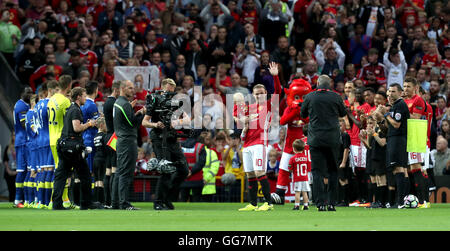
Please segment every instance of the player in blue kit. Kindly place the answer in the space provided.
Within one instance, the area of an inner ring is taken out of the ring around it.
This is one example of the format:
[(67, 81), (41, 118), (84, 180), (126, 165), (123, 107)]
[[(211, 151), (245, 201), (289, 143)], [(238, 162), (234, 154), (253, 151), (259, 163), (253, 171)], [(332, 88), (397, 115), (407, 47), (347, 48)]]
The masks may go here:
[(36, 160), (37, 172), (35, 180), (36, 194), (36, 203), (34, 204), (34, 208), (46, 208), (45, 199), (46, 189), (45, 185), (45, 181), (47, 173), (45, 171), (45, 159), (42, 152), (43, 139), (45, 136), (44, 129), (47, 128), (47, 139), (48, 137), (48, 120), (44, 120), (47, 115), (45, 98), (48, 96), (48, 88), (46, 82), (41, 85), (39, 89), (39, 100), (35, 107), (37, 119), (36, 118), (36, 123), (38, 126), (38, 132), (36, 140)]
[(37, 141), (39, 122), (37, 118), (36, 106), (35, 106), (39, 99), (37, 95), (32, 95), (30, 99), (30, 108), (26, 114), (26, 122), (27, 142), (26, 146), (27, 150), (27, 172), (26, 177), (24, 181), (24, 207), (28, 208), (33, 207), (35, 198), (34, 187), (33, 185), (37, 167), (38, 160)]
[[(94, 81), (89, 81), (85, 87), (87, 96), (85, 104), (81, 108), (84, 120), (83, 123), (87, 123), (88, 120), (96, 120), (99, 116), (98, 108), (94, 101), (98, 93), (98, 82)], [(92, 127), (83, 132), (83, 142), (86, 147), (91, 147), (92, 151), (87, 157), (87, 161), (90, 172), (93, 173), (94, 162), (95, 150), (94, 139), (98, 131), (97, 127)], [(75, 191), (79, 191), (78, 187), (80, 183), (77, 178), (74, 185)], [(77, 200), (76, 196), (73, 197)], [(94, 183), (94, 180), (91, 181)]]
[(40, 204), (36, 207), (41, 208), (47, 208), (50, 206), (52, 190), (52, 185), (54, 173), (54, 168), (55, 166), (53, 157), (50, 146), (49, 135), (49, 121), (48, 110), (47, 106), (50, 98), (52, 96), (56, 93), (58, 86), (58, 82), (55, 80), (51, 80), (43, 84), (43, 88), (46, 87), (42, 94), (43, 95), (42, 99), (38, 102), (37, 107), (37, 111), (39, 119), (40, 124), (38, 141), (39, 163), (40, 168), (39, 191), (38, 195), (40, 198)]
[(26, 149), (27, 137), (25, 124), (26, 122), (26, 113), (28, 112), (30, 105), (29, 107), (30, 98), (33, 93), (31, 87), (26, 87), (23, 91), (21, 95), (21, 99), (17, 101), (14, 107), (14, 117), (15, 143), (17, 172), (16, 181), (16, 194), (14, 202), (14, 207), (23, 208), (24, 197), (24, 193), (23, 184), (26, 176), (27, 170), (27, 158)]

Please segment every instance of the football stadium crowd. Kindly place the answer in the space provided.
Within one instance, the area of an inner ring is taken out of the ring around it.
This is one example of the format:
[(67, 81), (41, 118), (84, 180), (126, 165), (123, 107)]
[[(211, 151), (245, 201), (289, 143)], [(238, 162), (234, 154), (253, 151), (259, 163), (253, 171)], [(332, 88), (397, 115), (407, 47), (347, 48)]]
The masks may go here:
[[(299, 103), (288, 101), (286, 92), (294, 81), (301, 79), (309, 82), (312, 92), (317, 89), (319, 76), (324, 75), (330, 77), (332, 90), (341, 97), (349, 114), (340, 120), (342, 143), (337, 172), (338, 180), (337, 206), (397, 207), (404, 195), (414, 193), (419, 199), (420, 207), (430, 207), (428, 195), (435, 188), (434, 176), (449, 175), (450, 157), (448, 142), (450, 135), (450, 70), (450, 6), (446, 0), (143, 0), (3, 0), (1, 4), (0, 37), (0, 51), (20, 81), (35, 95), (17, 102), (15, 108), (15, 134), (4, 151), (5, 177), (10, 187), (10, 199), (16, 207), (51, 208), (52, 183), (57, 166), (56, 139), (48, 134), (56, 124), (54, 109), (63, 95), (69, 98), (74, 87), (83, 87), (88, 97), (82, 108), (84, 123), (96, 120), (83, 135), (84, 142), (94, 150), (85, 155), (91, 172), (93, 199), (108, 208), (111, 204), (111, 162), (105, 160), (109, 151), (110, 136), (100, 144), (98, 136), (109, 133), (102, 118), (104, 105), (108, 98), (120, 94), (120, 82), (114, 67), (156, 66), (158, 83), (149, 87), (149, 79), (139, 75), (129, 80), (134, 83), (134, 111), (145, 106), (147, 95), (158, 90), (163, 79), (170, 78), (176, 83), (175, 91), (190, 98), (192, 106), (191, 120), (202, 119), (190, 137), (179, 139), (190, 169), (195, 169), (181, 185), (173, 201), (241, 202), (241, 184), (248, 190), (243, 164), (241, 128), (227, 124), (227, 93), (236, 98), (254, 93), (255, 87), (265, 89), (268, 94), (279, 94), (279, 112), (273, 117), (283, 118), (285, 111), (298, 107)], [(389, 151), (389, 119), (402, 120), (396, 113), (389, 113), (392, 95), (398, 95), (393, 101), (403, 98), (408, 106), (408, 117), (427, 120), (427, 153), (405, 153), (408, 171), (392, 172), (385, 161)], [(308, 134), (290, 134), (290, 126), (298, 126), (307, 132), (307, 121), (272, 124), (264, 161), (273, 201), (267, 203), (284, 203), (294, 186), (277, 185), (278, 175), (288, 169), (280, 167), (283, 151), (294, 157), (292, 144), (287, 152), (285, 142), (292, 143)], [(138, 157), (136, 161), (135, 176), (160, 174), (146, 170), (146, 162), (155, 156), (149, 134), (151, 129), (141, 126), (138, 132)], [(207, 145), (221, 165), (207, 170), (216, 176), (215, 189), (205, 189), (202, 167), (196, 166), (201, 149)], [(70, 207), (79, 206), (80, 188), (75, 175), (67, 185), (65, 203)], [(307, 186), (310, 201), (314, 203), (314, 192)], [(270, 66), (271, 61), (276, 63), (277, 73)], [(307, 196), (302, 192), (303, 202), (307, 207)], [(296, 209), (300, 201), (296, 198)]]

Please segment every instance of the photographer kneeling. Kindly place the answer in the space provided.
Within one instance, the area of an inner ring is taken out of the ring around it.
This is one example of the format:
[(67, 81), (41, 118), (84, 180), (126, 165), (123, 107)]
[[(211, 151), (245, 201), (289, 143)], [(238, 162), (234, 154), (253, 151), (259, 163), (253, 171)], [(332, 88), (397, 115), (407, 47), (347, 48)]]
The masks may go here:
[[(161, 176), (158, 181), (156, 191), (156, 195), (154, 205), (154, 210), (173, 210), (174, 208), (172, 201), (177, 199), (179, 186), (187, 176), (189, 172), (188, 165), (177, 138), (177, 131), (172, 127), (183, 125), (188, 122), (182, 120), (176, 120), (172, 121), (173, 112), (178, 109), (181, 105), (177, 106), (172, 106), (171, 104), (175, 89), (176, 83), (171, 79), (167, 78), (162, 81), (161, 85), (162, 91), (156, 93), (148, 96), (146, 106), (147, 110), (142, 125), (148, 128), (152, 128), (150, 135), (154, 151), (159, 162)], [(169, 161), (165, 168), (160, 166), (163, 160)], [(173, 171), (169, 170), (173, 166)], [(187, 117), (185, 113), (183, 118)]]
[(95, 121), (88, 120), (87, 123), (83, 124), (83, 116), (80, 107), (86, 102), (86, 89), (79, 87), (77, 87), (72, 90), (70, 95), (72, 102), (64, 117), (64, 124), (61, 135), (57, 142), (57, 151), (59, 159), (59, 163), (55, 173), (53, 193), (52, 199), (53, 203), (53, 210), (64, 210), (62, 198), (64, 187), (73, 167), (81, 182), (80, 210), (95, 209), (100, 207), (91, 203), (91, 176), (85, 157), (88, 153), (82, 154), (85, 152), (86, 148), (83, 143), (82, 133), (87, 129), (95, 125)]

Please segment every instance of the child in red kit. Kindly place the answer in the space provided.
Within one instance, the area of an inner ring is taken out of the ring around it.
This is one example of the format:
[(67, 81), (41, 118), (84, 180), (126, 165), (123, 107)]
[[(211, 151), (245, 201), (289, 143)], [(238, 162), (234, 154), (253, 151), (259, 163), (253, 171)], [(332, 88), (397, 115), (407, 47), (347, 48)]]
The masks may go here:
[(289, 170), (293, 173), (293, 177), (295, 196), (295, 205), (293, 210), (300, 210), (300, 198), (302, 195), (304, 205), (302, 210), (308, 210), (309, 203), (308, 194), (311, 191), (309, 183), (309, 179), (308, 174), (311, 170), (308, 164), (308, 158), (307, 154), (305, 150), (305, 143), (300, 139), (296, 139), (293, 143), (292, 147), (295, 154), (289, 161)]

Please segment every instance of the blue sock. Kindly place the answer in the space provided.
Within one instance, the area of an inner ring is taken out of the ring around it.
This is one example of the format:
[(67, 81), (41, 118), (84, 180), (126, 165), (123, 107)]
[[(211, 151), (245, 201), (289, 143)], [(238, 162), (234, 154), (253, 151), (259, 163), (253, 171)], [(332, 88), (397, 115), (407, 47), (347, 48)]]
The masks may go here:
[(39, 202), (38, 197), (38, 181), (40, 174), (41, 173), (37, 173), (34, 179), (34, 185), (33, 189), (34, 193), (34, 198), (36, 205)]
[(31, 177), (30, 176), (29, 183), (29, 197), (30, 203), (33, 203), (35, 200), (35, 187), (34, 189), (35, 178)]
[(44, 178), (45, 180), (45, 172), (41, 172), (41, 174), (39, 178), (38, 187), (38, 200), (40, 204), (42, 204), (44, 203), (45, 187)]
[(40, 202), (39, 193), (39, 181), (41, 174), (39, 171), (36, 175), (35, 180), (35, 202), (38, 203)]
[(16, 181), (15, 183), (16, 187), (15, 204), (22, 203), (23, 203), (24, 197), (24, 182), (27, 173), (26, 170), (22, 172), (17, 172)]
[(29, 188), (30, 171), (28, 170), (25, 177), (23, 184), (24, 184), (23, 187), (24, 198), (24, 202), (29, 203), (30, 201), (29, 194), (30, 186)]
[(42, 185), (41, 184), (42, 192), (42, 203), (45, 205), (47, 205), (46, 200), (45, 193), (46, 195), (46, 185), (45, 180), (46, 182), (46, 176), (48, 172), (49, 171), (44, 171), (41, 179)]
[(43, 185), (42, 188), (43, 186), (42, 201), (44, 205), (47, 205), (48, 204), (46, 198), (47, 189), (47, 185), (46, 181), (47, 179), (48, 171), (44, 171), (43, 174), (42, 181)]
[(52, 182), (53, 172), (55, 171), (47, 171), (47, 173), (45, 181), (45, 201), (47, 206), (49, 204), (51, 200), (52, 188), (51, 184)]

